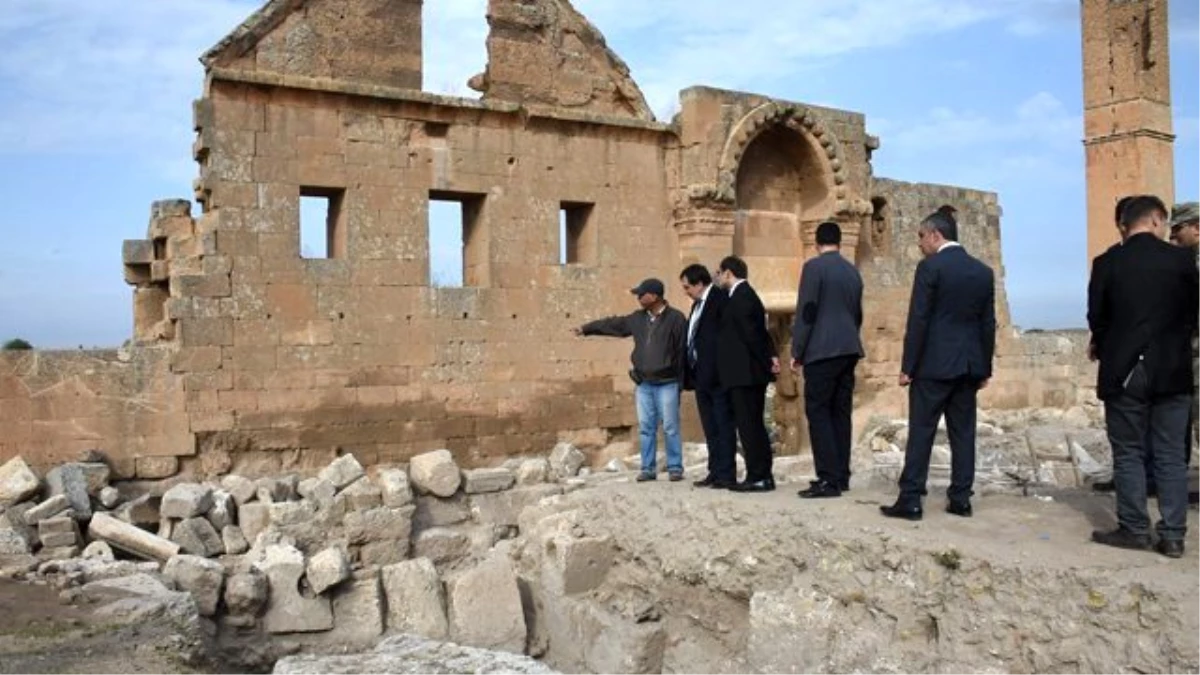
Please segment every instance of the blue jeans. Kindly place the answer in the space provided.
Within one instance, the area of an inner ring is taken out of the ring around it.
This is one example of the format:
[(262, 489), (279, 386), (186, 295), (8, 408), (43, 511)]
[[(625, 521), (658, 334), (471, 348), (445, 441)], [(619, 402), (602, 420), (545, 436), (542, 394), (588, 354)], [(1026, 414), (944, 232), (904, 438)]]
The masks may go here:
[(669, 472), (683, 472), (682, 455), (682, 443), (680, 433), (680, 401), (679, 386), (677, 382), (672, 382), (659, 384), (644, 382), (636, 386), (636, 401), (639, 430), (641, 458), (641, 471), (648, 473), (657, 473), (656, 455), (657, 451), (657, 429), (661, 419), (666, 443), (667, 467)]

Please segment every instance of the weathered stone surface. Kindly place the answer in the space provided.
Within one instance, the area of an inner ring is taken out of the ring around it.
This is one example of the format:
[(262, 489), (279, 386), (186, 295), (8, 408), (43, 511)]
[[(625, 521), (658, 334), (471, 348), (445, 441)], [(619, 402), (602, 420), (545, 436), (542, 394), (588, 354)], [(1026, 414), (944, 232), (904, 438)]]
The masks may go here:
[(245, 477), (235, 474), (229, 474), (222, 477), (220, 482), (222, 489), (231, 495), (238, 506), (247, 503), (256, 497), (257, 487), (253, 481)]
[(325, 549), (310, 558), (307, 563), (306, 571), (308, 582), (314, 593), (319, 594), (349, 578), (351, 573), (349, 562), (345, 550), (335, 546)]
[(80, 463), (72, 463), (58, 466), (47, 472), (46, 481), (49, 496), (64, 495), (68, 500), (71, 510), (77, 519), (85, 520), (91, 516), (92, 511), (88, 488), (88, 479)]
[(157, 525), (161, 518), (159, 507), (161, 498), (146, 494), (133, 499), (121, 505), (113, 512), (114, 516), (123, 521), (132, 524), (142, 526), (150, 526)]
[(37, 476), (29, 467), (19, 455), (0, 465), (0, 509), (22, 501), (35, 495), (40, 487), (40, 483)]
[(98, 497), (100, 493), (108, 484), (111, 477), (111, 470), (109, 466), (101, 461), (84, 461), (71, 463), (63, 466), (72, 466), (77, 467), (84, 477), (87, 487), (88, 494), (94, 497)]
[(102, 562), (115, 562), (115, 556), (111, 547), (108, 543), (102, 540), (98, 540), (90, 543), (81, 551), (81, 558), (96, 560)]
[[(783, 591), (757, 592), (751, 597), (749, 637), (746, 653), (749, 662), (757, 672), (847, 672), (890, 670), (894, 667), (887, 651), (889, 636), (895, 629), (895, 619), (864, 612), (857, 616), (856, 630), (850, 631), (837, 621), (841, 614), (835, 607), (840, 601), (818, 590), (796, 586)], [(839, 663), (835, 660), (852, 654), (852, 663)]]
[(583, 452), (570, 443), (560, 442), (553, 449), (548, 460), (551, 473), (555, 478), (566, 478), (575, 476), (586, 461), (586, 457)]
[(247, 541), (253, 543), (261, 532), (267, 528), (270, 523), (270, 505), (263, 503), (247, 503), (238, 507), (238, 523)]
[(366, 673), (377, 674), (454, 674), (458, 673), (495, 674), (505, 673), (538, 675), (556, 673), (545, 664), (529, 657), (435, 641), (412, 635), (399, 635), (386, 638), (371, 652), (360, 654), (329, 656), (299, 655), (284, 657), (276, 662), (273, 672), (278, 675), (309, 675)]
[(515, 571), (506, 555), (493, 554), (474, 568), (447, 582), (447, 611), (451, 639), (456, 643), (523, 654), (526, 638), (526, 626)]
[(337, 495), (337, 499), (344, 503), (345, 511), (363, 511), (383, 505), (381, 489), (370, 477), (363, 476), (347, 486)]
[(224, 544), (221, 536), (207, 519), (200, 517), (193, 517), (184, 520), (175, 525), (172, 533), (171, 540), (179, 544), (180, 548), (186, 553), (198, 556), (209, 557), (224, 553)]
[(339, 587), (333, 594), (332, 605), (335, 626), (328, 637), (337, 644), (350, 647), (360, 647), (373, 643), (384, 631), (384, 621), (385, 611), (380, 584), (380, 574), (376, 569), (355, 576), (354, 580)]
[(263, 620), (264, 628), (270, 633), (315, 632), (330, 630), (333, 626), (333, 617), (329, 599), (323, 596), (305, 597), (300, 593), (299, 582), (305, 571), (304, 556), (296, 547), (282, 545), (271, 545), (266, 548), (264, 559), (254, 564), (267, 576), (270, 588), (268, 605)]
[(441, 497), (451, 497), (458, 489), (461, 482), (461, 473), (449, 450), (442, 449), (421, 454), (412, 458), (409, 465), (409, 476), (413, 486), (422, 494), (431, 494)]
[(339, 490), (364, 476), (365, 472), (358, 460), (350, 453), (339, 457), (321, 471), (318, 477), (328, 482)]
[(245, 552), (249, 549), (249, 545), (241, 528), (235, 525), (227, 525), (222, 529), (221, 534), (222, 540), (226, 553), (232, 555), (239, 555)]
[(415, 499), (414, 527), (418, 530), (434, 527), (453, 525), (467, 521), (471, 518), (471, 512), (470, 501), (460, 494), (448, 499), (444, 499), (431, 496), (420, 496)]
[(393, 509), (382, 507), (359, 512), (351, 512), (346, 514), (343, 522), (349, 541), (354, 544), (387, 541), (403, 542), (406, 550), (412, 529), (414, 508), (410, 506)]
[(35, 526), (42, 520), (56, 516), (69, 509), (69, 501), (65, 494), (57, 494), (31, 508), (24, 512), (24, 520), (27, 525)]
[(135, 462), (135, 471), (138, 478), (147, 479), (160, 479), (172, 477), (179, 471), (179, 459), (174, 456), (138, 456)]
[(108, 603), (94, 610), (97, 616), (108, 616), (121, 618), (129, 621), (171, 619), (181, 626), (195, 626), (198, 612), (195, 601), (188, 593), (171, 591), (161, 581), (147, 573), (136, 573), (131, 575), (101, 579), (87, 583), (80, 589), (80, 597), (94, 603)]
[(9, 528), (0, 528), (0, 556), (15, 556), (29, 554), (32, 550), (31, 542), (26, 537), (23, 532)]
[(570, 595), (587, 592), (600, 586), (604, 581), (608, 571), (612, 566), (617, 553), (608, 537), (589, 537), (577, 538), (565, 533), (546, 539), (543, 561), (542, 578), (549, 592), (561, 595)]
[(94, 539), (102, 539), (129, 553), (154, 560), (164, 561), (177, 554), (180, 548), (178, 544), (154, 535), (128, 523), (124, 522), (104, 513), (98, 513), (93, 516), (89, 525), (88, 535)]
[(205, 516), (217, 531), (221, 531), (226, 527), (234, 524), (236, 506), (232, 495), (222, 490), (213, 490), (212, 495), (212, 503)]
[(258, 616), (266, 605), (269, 592), (267, 577), (256, 568), (251, 567), (247, 570), (232, 574), (228, 578), (225, 585), (224, 596), (226, 607), (231, 615)]
[(212, 487), (195, 483), (180, 483), (167, 490), (163, 495), (159, 508), (160, 515), (168, 518), (185, 519), (203, 515), (212, 507), (213, 502)]
[(413, 543), (413, 557), (418, 558), (426, 558), (439, 565), (464, 558), (471, 553), (472, 544), (471, 537), (465, 532), (448, 528), (436, 527), (419, 532)]
[(548, 461), (543, 458), (523, 459), (518, 465), (515, 472), (516, 478), (516, 482), (520, 485), (529, 485), (547, 482), (546, 481), (550, 475), (550, 466)]
[(163, 576), (174, 583), (178, 589), (190, 593), (196, 602), (199, 613), (203, 616), (212, 616), (216, 614), (221, 597), (225, 576), (225, 567), (218, 562), (192, 555), (177, 555), (169, 559), (163, 567)]
[(413, 502), (413, 491), (407, 474), (403, 469), (389, 467), (378, 469), (377, 480), (381, 488), (383, 505), (389, 507), (396, 507), (405, 506)]
[(285, 502), (291, 500), (295, 495), (295, 486), (291, 485), (288, 481), (282, 478), (262, 478), (256, 481), (256, 493), (258, 501), (267, 504), (278, 502)]
[(519, 487), (500, 493), (473, 496), (471, 500), (471, 515), (478, 523), (497, 525), (508, 527), (517, 527), (520, 513), (527, 507), (538, 503), (543, 499), (563, 494), (563, 489), (560, 485), (550, 484), (542, 484)]
[(69, 516), (57, 516), (39, 521), (38, 526), (38, 535), (43, 547), (48, 548), (58, 548), (74, 546), (79, 543), (80, 534), (76, 520)]
[(1033, 426), (1025, 430), (1031, 452), (1039, 459), (1065, 461), (1070, 459), (1071, 455), (1065, 428), (1051, 426)]
[(512, 487), (515, 481), (514, 473), (507, 468), (498, 467), (469, 470), (463, 471), (463, 484), (464, 492), (471, 494), (498, 492)]
[(302, 501), (300, 502), (277, 502), (269, 505), (271, 529), (293, 538), (302, 550), (311, 551), (322, 546), (327, 537), (327, 522), (319, 517), (316, 505), (311, 502)]
[(448, 634), (448, 626), (443, 589), (438, 573), (432, 562), (426, 558), (418, 558), (383, 567), (382, 580), (388, 611), (387, 627), (389, 632), (409, 633), (433, 639), (445, 639)]
[(321, 478), (314, 477), (302, 480), (297, 487), (298, 494), (303, 498), (312, 502), (320, 509), (325, 510), (331, 508), (337, 495), (337, 490), (333, 484)]
[(120, 502), (120, 493), (117, 488), (110, 486), (106, 486), (100, 490), (98, 497), (99, 501), (105, 508), (112, 509)]

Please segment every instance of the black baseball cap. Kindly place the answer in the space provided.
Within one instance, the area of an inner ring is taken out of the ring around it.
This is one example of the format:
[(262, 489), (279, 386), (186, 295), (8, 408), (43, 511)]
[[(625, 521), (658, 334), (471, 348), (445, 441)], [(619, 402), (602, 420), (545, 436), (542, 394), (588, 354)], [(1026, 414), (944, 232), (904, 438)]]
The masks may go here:
[(631, 289), (631, 293), (639, 297), (644, 294), (650, 293), (662, 297), (665, 295), (665, 287), (661, 280), (654, 278), (647, 278), (637, 286)]

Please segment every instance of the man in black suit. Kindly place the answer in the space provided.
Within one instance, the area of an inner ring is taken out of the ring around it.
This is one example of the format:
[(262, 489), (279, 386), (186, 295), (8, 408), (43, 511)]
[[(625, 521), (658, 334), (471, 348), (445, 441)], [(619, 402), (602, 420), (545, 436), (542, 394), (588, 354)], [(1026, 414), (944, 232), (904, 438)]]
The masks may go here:
[(796, 372), (803, 366), (805, 408), (817, 478), (808, 489), (798, 492), (802, 498), (838, 497), (849, 488), (853, 396), (856, 365), (864, 353), (859, 334), (862, 321), (863, 282), (858, 270), (840, 254), (841, 229), (835, 222), (824, 222), (815, 230), (818, 256), (806, 262), (802, 272), (793, 327), (791, 351), (791, 367)]
[(745, 456), (746, 474), (744, 481), (729, 488), (740, 492), (763, 492), (775, 489), (772, 467), (772, 451), (764, 420), (766, 388), (781, 368), (766, 326), (766, 310), (758, 295), (747, 282), (748, 269), (746, 263), (737, 256), (723, 258), (719, 266), (717, 284), (730, 295), (722, 314), (719, 327), (717, 368), (719, 383), (728, 390), (734, 414), (735, 423)]
[(1159, 198), (1142, 194), (1130, 201), (1121, 214), (1129, 236), (1123, 245), (1110, 253), (1111, 261), (1099, 271), (1104, 276), (1089, 285), (1089, 324), (1100, 360), (1096, 394), (1104, 401), (1107, 430), (1113, 453), (1118, 528), (1112, 531), (1094, 531), (1091, 538), (1097, 543), (1124, 548), (1143, 549), (1151, 547), (1150, 523), (1146, 507), (1146, 478), (1144, 464), (1148, 432), (1154, 448), (1153, 466), (1161, 519), (1156, 528), (1159, 538), (1156, 550), (1169, 557), (1182, 557), (1186, 530), (1187, 488), (1185, 446), (1193, 383), (1190, 342), (1197, 325), (1200, 278), (1193, 255), (1162, 240), (1168, 211)]
[(904, 466), (899, 482), (900, 494), (894, 505), (879, 507), (885, 516), (918, 520), (923, 516), (921, 498), (925, 495), (930, 457), (939, 419), (944, 415), (951, 448), (951, 480), (946, 511), (967, 518), (973, 513), (970, 500), (974, 478), (977, 393), (991, 377), (995, 343), (994, 274), (990, 267), (973, 257), (957, 242), (957, 222), (946, 211), (940, 210), (924, 218), (918, 230), (918, 246), (925, 257), (916, 269), (907, 322), (899, 384), (909, 387), (909, 433)]
[(736, 429), (728, 391), (720, 384), (717, 371), (718, 349), (718, 335), (722, 312), (728, 301), (728, 294), (715, 286), (707, 268), (698, 264), (691, 264), (682, 271), (680, 278), (684, 292), (694, 301), (689, 316), (684, 348), (687, 360), (683, 388), (695, 391), (695, 399), (708, 446), (708, 473), (703, 479), (694, 482), (694, 486), (727, 489), (736, 484)]

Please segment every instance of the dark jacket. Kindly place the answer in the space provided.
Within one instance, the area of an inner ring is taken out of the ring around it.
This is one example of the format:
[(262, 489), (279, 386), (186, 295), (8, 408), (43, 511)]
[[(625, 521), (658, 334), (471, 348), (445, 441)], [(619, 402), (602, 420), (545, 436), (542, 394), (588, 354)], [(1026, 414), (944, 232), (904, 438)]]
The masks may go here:
[(766, 315), (765, 308), (759, 297), (748, 282), (741, 282), (730, 296), (721, 316), (718, 335), (718, 351), (717, 368), (720, 385), (724, 387), (742, 387), (764, 385), (775, 379), (771, 371), (772, 358), (776, 355), (773, 342), (766, 328)]
[(683, 345), (686, 338), (687, 320), (679, 310), (667, 306), (653, 321), (649, 312), (640, 309), (626, 316), (609, 317), (584, 324), (581, 328), (582, 334), (634, 338), (634, 348), (630, 358), (634, 369), (647, 382), (658, 384), (682, 380), (684, 361)]
[(939, 252), (923, 260), (916, 269), (908, 314), (902, 361), (902, 372), (912, 378), (946, 380), (962, 377), (978, 380), (990, 379), (995, 346), (996, 324), (994, 303), (995, 289), (994, 274), (990, 267), (973, 257), (962, 246), (948, 246)]
[[(1090, 327), (1093, 319), (1092, 298), (1104, 294), (1099, 284), (1105, 283), (1107, 279), (1106, 268), (1110, 261), (1112, 252), (1120, 248), (1122, 244), (1119, 242), (1114, 244), (1093, 259), (1088, 284), (1088, 322)], [(1090, 345), (1095, 348), (1097, 342), (1093, 332), (1089, 338)]]
[[(709, 390), (719, 388), (720, 384), (717, 370), (718, 344), (721, 317), (729, 298), (727, 292), (713, 284), (709, 289), (703, 303), (692, 340), (697, 359), (685, 369), (685, 389), (700, 389)], [(686, 351), (687, 345), (687, 324), (685, 324), (684, 338)], [(696, 312), (700, 302), (695, 302), (692, 307), (691, 313)], [(692, 316), (689, 312), (689, 323)]]
[(1197, 326), (1199, 279), (1195, 259), (1184, 249), (1172, 246), (1149, 233), (1140, 233), (1129, 238), (1123, 245), (1108, 252), (1102, 265), (1094, 265), (1089, 285), (1088, 320), (1099, 359), (1097, 394), (1102, 400), (1122, 394), (1127, 377), (1139, 360), (1143, 358), (1151, 397), (1192, 392), (1191, 337)]
[(792, 359), (805, 364), (842, 356), (863, 356), (863, 349), (859, 334), (862, 322), (863, 281), (858, 270), (837, 251), (829, 251), (806, 262), (803, 268), (798, 294), (791, 349)]

